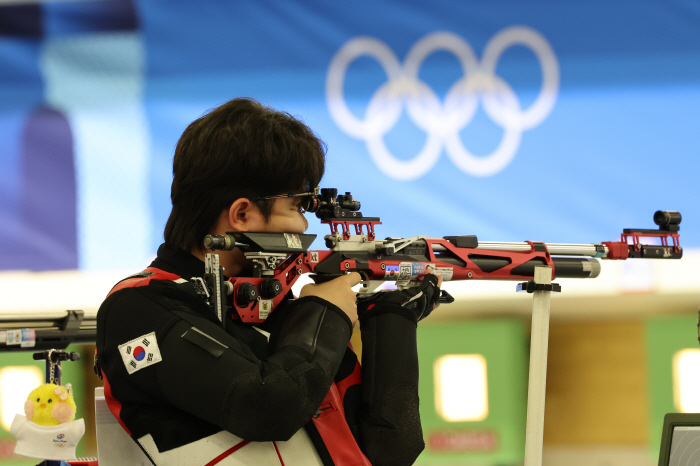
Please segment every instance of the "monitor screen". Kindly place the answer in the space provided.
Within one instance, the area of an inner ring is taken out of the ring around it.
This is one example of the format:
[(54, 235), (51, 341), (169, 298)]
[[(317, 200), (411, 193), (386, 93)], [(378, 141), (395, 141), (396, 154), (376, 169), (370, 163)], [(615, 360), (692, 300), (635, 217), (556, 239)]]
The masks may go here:
[(696, 466), (700, 465), (700, 414), (696, 413), (670, 413), (665, 416), (659, 460), (659, 466)]
[(681, 466), (696, 465), (700, 464), (700, 426), (675, 426), (672, 433), (671, 448), (669, 462), (669, 466)]

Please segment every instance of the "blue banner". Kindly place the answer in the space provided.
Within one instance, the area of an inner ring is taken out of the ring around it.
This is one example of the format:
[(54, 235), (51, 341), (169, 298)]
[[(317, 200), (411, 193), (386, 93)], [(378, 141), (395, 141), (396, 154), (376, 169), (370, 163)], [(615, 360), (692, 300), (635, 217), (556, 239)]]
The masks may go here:
[[(679, 210), (683, 215), (682, 246), (700, 247), (700, 210), (697, 185), (700, 109), (700, 4), (691, 0), (602, 2), (496, 1), (438, 1), (276, 2), (272, 1), (198, 2), (103, 0), (0, 7), (0, 253), (0, 269), (72, 269), (141, 268), (156, 251), (170, 208), (171, 161), (175, 145), (184, 128), (208, 109), (237, 96), (248, 96), (302, 118), (328, 144), (327, 169), (322, 185), (350, 192), (362, 202), (363, 215), (381, 217), (380, 236), (477, 234), (481, 240), (592, 243), (617, 240), (623, 228), (652, 228), (654, 210)], [(311, 220), (310, 232), (325, 236), (327, 228)]]

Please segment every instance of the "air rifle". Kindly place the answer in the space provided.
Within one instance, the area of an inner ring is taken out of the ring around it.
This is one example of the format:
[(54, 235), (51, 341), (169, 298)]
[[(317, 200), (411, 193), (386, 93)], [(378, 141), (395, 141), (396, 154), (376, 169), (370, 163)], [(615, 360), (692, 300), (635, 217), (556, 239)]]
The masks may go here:
[[(222, 322), (230, 307), (232, 318), (251, 323), (262, 323), (282, 301), (302, 274), (309, 273), (317, 284), (354, 271), (359, 272), (364, 278), (360, 293), (373, 293), (383, 282), (392, 281), (401, 289), (419, 284), (429, 265), (444, 281), (465, 280), (532, 280), (536, 266), (551, 266), (553, 278), (596, 278), (601, 271), (598, 259), (621, 260), (630, 258), (681, 259), (682, 253), (679, 238), (680, 212), (658, 211), (653, 215), (659, 230), (639, 229), (624, 229), (620, 241), (611, 241), (598, 244), (547, 244), (535, 241), (517, 242), (481, 242), (475, 235), (432, 238), (420, 237), (376, 239), (375, 226), (381, 224), (380, 218), (363, 216), (359, 210), (361, 204), (348, 192), (339, 196), (336, 189), (323, 189), (312, 198), (308, 211), (315, 213), (322, 223), (330, 226), (331, 234), (324, 237), (328, 250), (308, 251), (316, 235), (281, 233), (228, 232), (223, 235), (208, 235), (203, 243), (207, 250), (231, 250), (237, 247), (254, 263), (253, 277), (235, 277), (225, 280), (215, 252), (206, 254), (206, 273), (202, 283), (202, 292)], [(439, 302), (452, 302), (453, 298), (443, 290)], [(661, 245), (648, 245), (646, 238), (659, 238)]]

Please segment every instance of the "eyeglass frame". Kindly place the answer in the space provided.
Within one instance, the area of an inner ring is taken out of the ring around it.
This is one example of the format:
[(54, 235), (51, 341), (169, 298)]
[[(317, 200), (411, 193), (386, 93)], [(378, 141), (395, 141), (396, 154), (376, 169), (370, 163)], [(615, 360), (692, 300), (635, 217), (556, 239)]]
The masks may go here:
[[(320, 186), (313, 187), (313, 191), (309, 191), (301, 193), (290, 193), (268, 196), (261, 196), (254, 198), (249, 199), (252, 201), (262, 201), (293, 197), (314, 196), (318, 196), (320, 192)], [(306, 212), (306, 209), (302, 208), (302, 212)]]

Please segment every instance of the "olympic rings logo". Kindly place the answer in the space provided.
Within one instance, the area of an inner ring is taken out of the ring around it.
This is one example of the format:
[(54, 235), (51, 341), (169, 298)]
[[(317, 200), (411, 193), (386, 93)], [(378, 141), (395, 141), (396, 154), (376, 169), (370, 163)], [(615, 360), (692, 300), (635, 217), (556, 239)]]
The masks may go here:
[[(555, 104), (559, 88), (559, 67), (552, 47), (540, 33), (529, 27), (513, 26), (500, 31), (487, 43), (480, 63), (470, 45), (459, 36), (449, 32), (436, 32), (423, 37), (410, 50), (402, 66), (393, 51), (383, 42), (371, 37), (357, 37), (344, 44), (331, 60), (326, 81), (326, 96), (330, 114), (337, 125), (350, 136), (365, 141), (369, 153), (376, 165), (387, 175), (397, 180), (411, 180), (421, 177), (431, 169), (437, 161), (444, 147), (448, 156), (459, 169), (470, 175), (484, 177), (493, 175), (504, 169), (516, 154), (524, 131), (539, 125), (550, 113)], [(505, 50), (515, 45), (522, 45), (530, 48), (539, 62), (542, 72), (542, 81), (539, 95), (528, 108), (523, 110), (513, 88), (495, 73), (497, 64)], [(352, 62), (363, 55), (370, 56), (382, 65), (389, 79), (374, 92), (367, 107), (364, 119), (357, 118), (348, 108), (343, 91), (346, 71)], [(443, 103), (434, 91), (417, 76), (424, 60), (431, 54), (440, 50), (450, 52), (459, 60), (464, 76), (451, 86)], [(503, 137), (493, 152), (486, 156), (475, 156), (464, 146), (458, 132), (471, 122), (477, 112), (480, 98), (487, 116), (504, 129)], [(385, 145), (384, 136), (395, 126), (402, 114), (404, 105), (408, 115), (415, 125), (427, 134), (426, 143), (412, 160), (397, 159)]]

